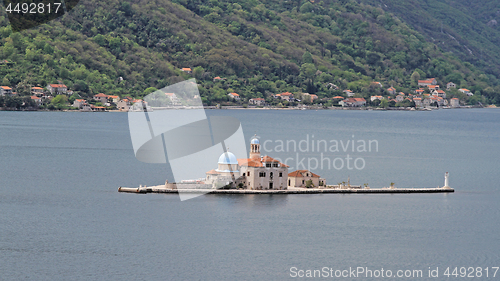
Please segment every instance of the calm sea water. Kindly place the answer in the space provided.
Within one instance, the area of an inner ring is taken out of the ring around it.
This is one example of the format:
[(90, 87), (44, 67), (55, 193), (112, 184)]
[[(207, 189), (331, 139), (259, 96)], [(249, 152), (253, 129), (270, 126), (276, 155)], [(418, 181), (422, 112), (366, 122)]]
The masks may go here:
[[(432, 280), (444, 280), (442, 273), (446, 267), (500, 267), (500, 183), (500, 109), (474, 109), (424, 112), (209, 110), (208, 115), (231, 115), (240, 119), (247, 140), (255, 133), (268, 142), (267, 154), (285, 159), (287, 155), (296, 155), (295, 151), (280, 152), (272, 151), (279, 140), (360, 140), (377, 140), (378, 151), (348, 153), (355, 158), (364, 158), (365, 169), (316, 169), (331, 185), (350, 179), (353, 184), (367, 183), (372, 187), (388, 186), (392, 182), (401, 187), (428, 187), (443, 186), (443, 172), (450, 171), (450, 185), (457, 190), (454, 194), (343, 195), (285, 195), (233, 196), (207, 195), (181, 202), (177, 195), (138, 195), (117, 193), (118, 186), (159, 185), (170, 175), (167, 165), (144, 164), (135, 159), (128, 131), (127, 114), (113, 113), (0, 112), (0, 280), (275, 280), (290, 279), (290, 268), (307, 269), (363, 267), (395, 270), (422, 269), (425, 277), (411, 280), (426, 280), (428, 268), (440, 268), (440, 277)], [(319, 158), (320, 151), (300, 152), (299, 157)], [(347, 153), (342, 151), (326, 155), (331, 158), (345, 157)]]

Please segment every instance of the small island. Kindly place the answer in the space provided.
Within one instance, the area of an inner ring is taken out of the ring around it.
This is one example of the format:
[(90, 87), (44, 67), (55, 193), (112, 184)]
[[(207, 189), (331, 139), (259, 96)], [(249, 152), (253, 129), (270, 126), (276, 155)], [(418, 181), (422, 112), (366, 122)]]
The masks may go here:
[(218, 168), (206, 172), (205, 178), (194, 180), (183, 180), (178, 183), (170, 183), (166, 181), (164, 185), (152, 186), (142, 186), (135, 188), (119, 187), (118, 192), (139, 193), (194, 193), (229, 194), (304, 194), (327, 193), (442, 193), (455, 192), (448, 184), (449, 175), (446, 171), (444, 187), (431, 188), (396, 188), (394, 182), (388, 187), (373, 189), (366, 184), (362, 185), (351, 185), (350, 180), (334, 185), (327, 185), (326, 180), (318, 175), (308, 170), (298, 170), (288, 173), (289, 166), (274, 158), (260, 153), (260, 141), (255, 135), (251, 140), (249, 158), (238, 159), (234, 154), (226, 150), (218, 159)]

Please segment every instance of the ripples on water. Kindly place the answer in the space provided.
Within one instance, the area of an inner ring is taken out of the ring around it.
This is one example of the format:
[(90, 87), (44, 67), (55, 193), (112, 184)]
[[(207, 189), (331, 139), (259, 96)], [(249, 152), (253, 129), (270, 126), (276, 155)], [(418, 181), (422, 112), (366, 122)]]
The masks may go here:
[(134, 158), (125, 114), (33, 113), (0, 112), (0, 271), (2, 280), (241, 280), (287, 280), (291, 266), (306, 269), (320, 269), (324, 266), (342, 269), (361, 266), (377, 269), (422, 269), (425, 273), (428, 267), (467, 266), (499, 266), (499, 211), (498, 176), (499, 110), (457, 110), (429, 112), (247, 111), (208, 111), (212, 115), (232, 115), (241, 119), (247, 138), (257, 132), (263, 139), (303, 138), (314, 133), (316, 139), (350, 139), (353, 134), (358, 138), (379, 140), (380, 152), (366, 155), (367, 167), (362, 171), (318, 171), (332, 184), (350, 177), (353, 183), (369, 182), (372, 187), (388, 186), (392, 180), (399, 186), (418, 186), (433, 187), (443, 184), (443, 172), (450, 171), (450, 184), (458, 190), (453, 194), (346, 195), (336, 194), (294, 196), (290, 195), (207, 195), (183, 202), (175, 195), (143, 195), (119, 194), (116, 187), (161, 184), (169, 174), (167, 166), (138, 163)]

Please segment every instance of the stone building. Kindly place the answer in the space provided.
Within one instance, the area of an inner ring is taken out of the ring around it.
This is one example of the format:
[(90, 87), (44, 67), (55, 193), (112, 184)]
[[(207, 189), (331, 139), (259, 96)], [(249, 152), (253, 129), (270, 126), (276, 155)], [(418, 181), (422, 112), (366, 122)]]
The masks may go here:
[[(307, 170), (298, 170), (288, 174), (288, 187), (297, 187), (306, 188), (304, 187), (316, 188), (320, 186), (325, 186), (326, 184), (324, 179), (320, 178), (320, 176), (311, 172)], [(310, 186), (307, 185), (310, 184)]]
[(219, 157), (218, 164), (218, 168), (207, 172), (205, 183), (211, 184), (215, 187), (219, 187), (233, 183), (234, 187), (242, 186), (247, 189), (264, 190), (275, 189), (273, 190), (287, 189), (288, 170), (288, 166), (273, 158), (268, 156), (262, 156), (260, 153), (260, 141), (255, 135), (250, 142), (250, 158), (237, 159), (235, 155), (229, 151), (225, 152)]

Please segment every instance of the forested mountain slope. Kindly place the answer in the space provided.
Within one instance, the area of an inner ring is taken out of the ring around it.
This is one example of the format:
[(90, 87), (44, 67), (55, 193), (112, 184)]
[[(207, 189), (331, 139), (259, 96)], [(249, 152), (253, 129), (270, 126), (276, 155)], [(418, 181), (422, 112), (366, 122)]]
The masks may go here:
[(496, 78), (500, 77), (500, 1), (490, 0), (437, 0), (433, 1), (423, 0), (402, 1), (396, 0), (360, 0), (360, 2), (377, 6), (400, 17), (413, 28), (423, 34), (428, 41), (434, 43), (446, 51), (451, 51), (456, 54), (463, 60), (474, 64), (489, 74), (493, 74)]
[[(61, 81), (84, 96), (102, 92), (110, 94), (141, 96), (151, 91), (150, 87), (160, 88), (194, 76), (201, 83), (200, 92), (207, 103), (227, 100), (227, 92), (238, 92), (243, 98), (260, 97), (268, 98), (272, 94), (286, 91), (316, 93), (320, 98), (339, 94), (328, 83), (337, 84), (341, 89), (350, 89), (366, 97), (380, 90), (369, 87), (372, 81), (382, 82), (385, 87), (394, 86), (399, 91), (409, 91), (416, 86), (415, 78), (436, 77), (440, 83), (453, 82), (482, 94), (493, 102), (500, 102), (500, 88), (494, 75), (486, 75), (472, 63), (464, 63), (451, 53), (446, 53), (396, 17), (377, 8), (350, 0), (339, 1), (327, 0), (319, 2), (270, 0), (266, 1), (145, 0), (110, 1), (82, 0), (73, 10), (62, 18), (36, 28), (13, 34), (5, 17), (0, 18), (0, 59), (13, 63), (15, 67), (4, 65), (0, 68), (1, 84), (17, 87), (18, 92), (28, 91), (29, 85), (41, 85)], [(193, 75), (179, 71), (183, 67), (193, 68)], [(220, 82), (212, 81), (216, 75), (227, 79)]]

